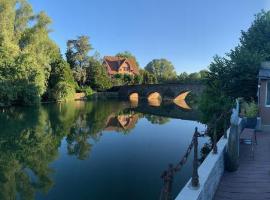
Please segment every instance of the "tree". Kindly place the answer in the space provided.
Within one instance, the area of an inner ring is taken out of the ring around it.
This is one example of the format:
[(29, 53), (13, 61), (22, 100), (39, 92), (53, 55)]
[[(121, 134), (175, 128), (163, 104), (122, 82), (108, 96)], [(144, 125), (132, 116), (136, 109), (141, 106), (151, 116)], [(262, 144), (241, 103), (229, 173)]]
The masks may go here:
[(136, 58), (132, 53), (128, 51), (124, 51), (124, 52), (117, 53), (116, 56), (125, 58), (132, 59), (136, 62), (137, 67), (139, 67), (139, 64)]
[(59, 50), (55, 43), (49, 38), (49, 26), (51, 22), (50, 18), (43, 12), (33, 15), (31, 6), (24, 0), (17, 1), (15, 0), (1, 0), (0, 19), (0, 24), (1, 28), (0, 39), (0, 90), (0, 105), (9, 105), (17, 103), (24, 104), (32, 104), (38, 102), (46, 90), (48, 80), (51, 68), (50, 64), (59, 54)]
[(101, 64), (96, 60), (92, 58), (90, 58), (89, 61), (89, 66), (87, 69), (87, 79), (86, 83), (96, 90), (102, 91), (111, 87), (111, 81), (103, 65)]
[(68, 40), (67, 43), (67, 50), (66, 55), (67, 61), (72, 69), (77, 68), (83, 68), (88, 67), (88, 61), (89, 57), (88, 55), (89, 51), (93, 49), (90, 43), (89, 42), (89, 37), (87, 36), (79, 36), (77, 39), (73, 40)]
[(176, 73), (174, 67), (171, 62), (165, 59), (155, 59), (146, 65), (145, 70), (152, 74), (154, 74), (158, 81), (164, 81), (176, 79)]
[(136, 74), (134, 77), (133, 83), (136, 84), (141, 84), (143, 80), (143, 79), (142, 75), (140, 75)]
[(157, 79), (154, 74), (152, 74), (145, 70), (141, 69), (140, 72), (141, 77), (142, 75), (142, 83), (145, 84), (153, 84), (157, 83)]
[[(270, 32), (270, 12), (263, 11), (256, 15), (251, 27), (246, 31), (242, 31), (239, 45), (224, 57), (215, 56), (214, 61), (210, 64), (209, 71), (205, 79), (206, 83), (206, 88), (202, 96), (199, 107), (202, 112), (203, 122), (211, 123), (211, 119), (229, 110), (232, 106), (233, 100), (239, 97), (242, 97), (248, 100), (256, 99), (257, 87), (257, 77), (259, 68), (262, 61), (270, 60), (270, 42), (269, 38)], [(219, 129), (223, 128), (224, 124), (219, 124)], [(229, 118), (228, 115), (226, 121)]]
[(240, 44), (236, 47), (228, 54), (232, 70), (231, 75), (232, 78), (230, 82), (230, 94), (234, 97), (243, 97), (246, 99), (256, 99), (257, 89), (257, 77), (261, 62), (264, 61), (270, 60), (270, 43), (269, 39), (270, 31), (270, 12), (262, 11), (256, 15), (254, 20), (250, 28), (246, 31), (242, 31), (240, 39)]
[(89, 37), (87, 36), (79, 36), (77, 39), (73, 40), (68, 40), (67, 43), (67, 50), (66, 55), (67, 61), (73, 71), (73, 74), (75, 79), (80, 86), (81, 86), (85, 83), (86, 79), (86, 69), (89, 65), (89, 57), (88, 55), (89, 51), (93, 49), (90, 43), (89, 42)]
[(66, 100), (74, 98), (76, 84), (73, 77), (72, 72), (67, 62), (60, 57), (60, 58), (53, 62), (51, 66), (52, 68), (49, 80), (48, 91), (48, 96), (53, 99), (59, 101)]
[(187, 79), (188, 81), (189, 75), (185, 72), (181, 73), (177, 76), (178, 81), (181, 83), (186, 83)]

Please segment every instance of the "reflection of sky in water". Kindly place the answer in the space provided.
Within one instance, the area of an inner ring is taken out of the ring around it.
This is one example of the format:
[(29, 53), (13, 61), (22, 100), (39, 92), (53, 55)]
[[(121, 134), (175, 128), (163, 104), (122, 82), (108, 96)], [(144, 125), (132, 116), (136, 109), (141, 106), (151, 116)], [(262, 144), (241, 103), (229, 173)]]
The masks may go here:
[[(29, 193), (27, 199), (73, 199), (93, 199), (102, 200), (109, 199), (128, 200), (158, 199), (162, 186), (161, 174), (167, 167), (169, 163), (176, 164), (184, 154), (191, 141), (195, 126), (199, 126), (199, 130), (205, 129), (204, 125), (192, 120), (196, 119), (195, 113), (181, 110), (175, 105), (162, 107), (140, 106), (136, 108), (129, 109), (130, 103), (108, 102), (76, 102), (59, 105), (53, 104), (42, 106), (38, 108), (16, 108), (0, 113), (1, 124), (0, 145), (0, 160), (2, 164), (0, 168), (0, 195), (13, 196), (12, 191), (16, 197), (23, 191), (15, 187), (19, 183), (25, 185), (23, 189)], [(191, 175), (192, 153), (186, 164), (176, 176), (173, 191), (174, 196), (179, 192)], [(170, 116), (172, 114), (182, 119), (176, 119), (154, 115), (153, 113)], [(200, 147), (207, 139), (200, 138)], [(5, 177), (17, 177), (11, 180)]]

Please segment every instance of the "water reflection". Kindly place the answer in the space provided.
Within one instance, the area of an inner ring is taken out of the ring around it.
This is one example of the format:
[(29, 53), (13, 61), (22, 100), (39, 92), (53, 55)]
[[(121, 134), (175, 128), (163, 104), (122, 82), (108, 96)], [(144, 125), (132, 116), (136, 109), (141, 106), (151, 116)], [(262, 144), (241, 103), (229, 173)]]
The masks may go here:
[[(144, 118), (153, 124), (165, 124), (169, 122), (169, 115), (176, 115), (175, 108), (172, 114), (172, 107), (162, 107), (153, 109), (151, 106), (139, 106), (135, 108), (128, 103), (124, 102), (112, 102), (108, 103), (104, 102), (89, 102), (87, 103), (78, 101), (73, 103), (48, 105), (37, 108), (14, 108), (2, 110), (0, 114), (0, 181), (0, 199), (35, 199), (37, 192), (45, 194), (54, 186), (54, 182), (52, 178), (54, 173), (54, 168), (49, 165), (59, 157), (59, 148), (63, 139), (66, 141), (66, 150), (69, 155), (79, 160), (84, 160), (90, 157), (93, 146), (93, 141), (98, 141), (102, 135), (102, 131), (115, 131), (121, 134), (127, 134), (133, 129), (140, 118)], [(178, 117), (195, 118), (192, 112), (190, 114), (178, 109)], [(168, 117), (164, 117), (151, 114), (151, 112), (160, 114)]]

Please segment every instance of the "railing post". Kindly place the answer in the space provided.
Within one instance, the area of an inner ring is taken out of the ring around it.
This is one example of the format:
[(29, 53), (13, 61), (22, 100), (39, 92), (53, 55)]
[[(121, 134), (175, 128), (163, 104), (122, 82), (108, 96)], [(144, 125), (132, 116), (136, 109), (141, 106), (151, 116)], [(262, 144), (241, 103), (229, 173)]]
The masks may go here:
[(236, 108), (233, 109), (230, 121), (230, 130), (226, 154), (225, 166), (227, 171), (232, 172), (237, 170), (239, 166), (239, 102), (237, 99), (237, 104)]
[(216, 124), (215, 122), (214, 130), (213, 143), (214, 143), (213, 146), (213, 154), (217, 154), (218, 151), (217, 146), (217, 132), (216, 128), (217, 130)]
[(192, 187), (197, 188), (199, 187), (199, 183), (198, 166), (198, 129), (196, 126), (194, 136), (193, 138), (194, 152), (193, 169), (192, 177), (191, 184), (192, 182)]
[(225, 118), (224, 125), (224, 138), (227, 139), (227, 135), (226, 124), (226, 120)]

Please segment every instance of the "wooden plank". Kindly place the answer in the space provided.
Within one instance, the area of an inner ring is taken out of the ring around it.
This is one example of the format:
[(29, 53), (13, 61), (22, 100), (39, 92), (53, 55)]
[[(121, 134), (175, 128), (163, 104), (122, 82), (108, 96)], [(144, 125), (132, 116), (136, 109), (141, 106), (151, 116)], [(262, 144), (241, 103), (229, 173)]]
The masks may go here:
[[(226, 200), (224, 199), (233, 200), (241, 200), (239, 199), (248, 200), (261, 200), (270, 199), (270, 137), (270, 133), (258, 133), (257, 135), (258, 145), (255, 145), (254, 159), (250, 154), (250, 149), (249, 145), (241, 144), (240, 147), (240, 165), (238, 171), (234, 172), (225, 172), (218, 187), (217, 191), (215, 195), (215, 200)], [(249, 129), (247, 133), (251, 136), (251, 132)]]

